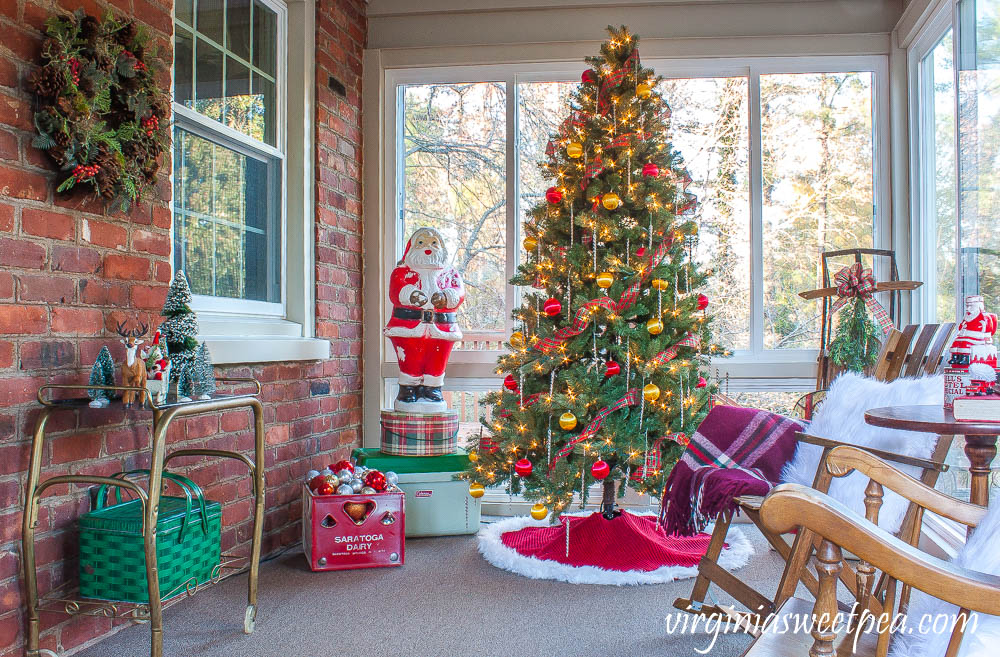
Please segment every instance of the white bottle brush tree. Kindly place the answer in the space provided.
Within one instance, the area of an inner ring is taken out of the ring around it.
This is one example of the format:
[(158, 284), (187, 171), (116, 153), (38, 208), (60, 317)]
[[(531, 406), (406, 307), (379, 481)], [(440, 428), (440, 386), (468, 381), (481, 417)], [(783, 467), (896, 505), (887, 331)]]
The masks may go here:
[[(199, 346), (196, 337), (199, 331), (197, 317), (191, 308), (192, 296), (184, 271), (177, 270), (169, 289), (162, 312), (166, 319), (159, 328), (162, 336), (166, 343), (171, 363), (170, 381), (180, 381), (188, 369), (194, 367), (195, 353)], [(193, 378), (189, 372), (188, 377)]]

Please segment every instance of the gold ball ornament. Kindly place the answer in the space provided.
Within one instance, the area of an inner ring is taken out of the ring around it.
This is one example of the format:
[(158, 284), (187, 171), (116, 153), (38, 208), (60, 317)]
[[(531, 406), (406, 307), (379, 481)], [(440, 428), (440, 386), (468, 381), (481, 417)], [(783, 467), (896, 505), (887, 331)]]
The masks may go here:
[(522, 349), (525, 345), (525, 338), (524, 334), (518, 331), (516, 331), (511, 334), (509, 342), (513, 348), (517, 349)]
[(613, 192), (609, 192), (602, 196), (602, 204), (604, 208), (610, 211), (616, 210), (621, 206), (622, 202), (619, 196)]
[(668, 287), (668, 282), (664, 279), (658, 279), (660, 278), (651, 280), (651, 286), (655, 289), (661, 291), (665, 291)]
[(522, 244), (525, 250), (530, 252), (536, 249), (538, 245), (537, 239), (531, 236), (526, 236), (523, 241)]
[(658, 318), (652, 318), (647, 321), (646, 326), (648, 332), (652, 335), (658, 335), (663, 331), (664, 327), (663, 322)]
[(661, 392), (658, 386), (652, 383), (647, 383), (643, 388), (643, 396), (646, 401), (651, 402), (656, 401), (659, 397)]
[(576, 142), (572, 142), (567, 145), (566, 150), (567, 156), (573, 159), (576, 159), (581, 157), (583, 153), (583, 147), (581, 143)]
[(636, 95), (641, 99), (648, 99), (651, 95), (652, 91), (652, 87), (647, 83), (639, 83), (636, 88)]
[(559, 423), (560, 427), (564, 430), (572, 430), (577, 424), (577, 418), (572, 412), (566, 411), (561, 415), (559, 419)]
[(545, 518), (548, 514), (548, 509), (544, 505), (540, 504), (534, 504), (530, 510), (531, 517), (537, 520), (541, 520)]
[(614, 280), (614, 276), (609, 272), (604, 272), (597, 275), (596, 280), (598, 286), (603, 289), (607, 289), (613, 284)]
[(483, 497), (485, 493), (485, 489), (483, 485), (479, 483), (472, 483), (469, 487), (469, 492), (470, 496), (476, 499)]
[(478, 462), (479, 458), (478, 452), (472, 451), (467, 454), (469, 461), (474, 462)]

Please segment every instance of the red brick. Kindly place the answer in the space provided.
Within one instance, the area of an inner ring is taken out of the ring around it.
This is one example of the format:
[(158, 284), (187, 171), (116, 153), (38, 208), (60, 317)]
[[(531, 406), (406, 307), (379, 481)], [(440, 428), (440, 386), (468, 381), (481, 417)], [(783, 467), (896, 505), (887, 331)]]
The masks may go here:
[(97, 335), (104, 329), (104, 321), (103, 314), (100, 310), (71, 307), (61, 307), (57, 306), (52, 308), (51, 329), (53, 333), (63, 333), (81, 335)]
[(0, 165), (0, 196), (41, 201), (46, 200), (48, 193), (48, 180), (40, 174)]
[(18, 87), (19, 83), (17, 69), (14, 61), (6, 57), (0, 57), (0, 85), (10, 87)]
[(8, 232), (12, 232), (14, 227), (14, 207), (6, 204), (0, 204), (0, 231)]
[[(12, 161), (18, 160), (18, 139), (14, 133), (6, 130), (0, 130), (0, 159), (4, 159)], [(2, 63), (0, 63), (0, 68), (2, 68)], [(0, 62), (4, 61), (0, 58)]]
[(272, 445), (287, 443), (289, 439), (289, 429), (288, 425), (282, 424), (280, 425), (272, 425), (268, 427), (265, 432), (266, 443)]
[(125, 307), (128, 300), (129, 290), (125, 283), (109, 282), (91, 279), (80, 279), (80, 297), (83, 304)]
[(219, 429), (219, 421), (217, 416), (211, 415), (205, 415), (188, 419), (186, 422), (186, 438), (203, 438), (217, 433)]
[(5, 340), (6, 341), (0, 341), (0, 369), (8, 368), (13, 365), (13, 343)]
[[(35, 400), (38, 388), (47, 382), (45, 378), (22, 377), (0, 378), (0, 405), (13, 405)], [(15, 451), (3, 451), (7, 448), (0, 447), (0, 475), (18, 471), (21, 458), (16, 457)], [(23, 459), (26, 463), (27, 448), (25, 445), (24, 450), (25, 454)], [(21, 445), (14, 448), (21, 449)]]
[(132, 281), (148, 281), (150, 274), (150, 260), (146, 258), (127, 255), (109, 254), (104, 257), (104, 275), (108, 278), (114, 278)]
[(221, 417), (221, 430), (224, 432), (235, 432), (244, 430), (249, 428), (249, 414), (245, 411), (231, 411), (224, 413)]
[(168, 290), (168, 286), (152, 286), (135, 284), (130, 287), (131, 307), (139, 309), (158, 310), (162, 309), (166, 296)]
[(110, 631), (112, 627), (112, 619), (95, 616), (76, 616), (62, 627), (60, 631), (60, 643), (64, 651), (69, 651), (91, 640), (95, 637)]
[(44, 247), (34, 242), (7, 238), (0, 238), (0, 265), (14, 267), (40, 269), (44, 266), (46, 252)]
[(149, 253), (154, 255), (167, 256), (171, 253), (171, 242), (168, 234), (160, 233), (155, 233), (150, 231), (137, 229), (133, 232), (132, 239), (132, 246), (135, 251)]
[(14, 294), (14, 279), (12, 274), (8, 271), (0, 270), (0, 300), (13, 300)]
[(101, 268), (101, 254), (92, 248), (52, 245), (52, 270), (77, 273), (95, 273)]
[(28, 61), (35, 61), (40, 53), (40, 39), (33, 34), (13, 24), (6, 24), (0, 23), (0, 42), (12, 51), (21, 59)]
[(173, 35), (173, 23), (171, 17), (170, 11), (159, 4), (153, 3), (146, 0), (133, 0), (135, 15), (142, 16), (144, 22), (151, 27), (160, 31), (167, 35)]
[(50, 14), (49, 10), (31, 2), (27, 2), (24, 6), (23, 18), (22, 19), (23, 24), (30, 26), (39, 31), (44, 31), (45, 27), (45, 22)]
[(73, 365), (75, 361), (75, 343), (67, 341), (37, 341), (23, 343), (20, 347), (20, 369), (25, 370), (60, 368)]
[(17, 98), (6, 93), (0, 92), (0, 122), (25, 131), (32, 131), (34, 127), (32, 119), (32, 112), (30, 104), (24, 100)]
[(168, 283), (172, 280), (172, 267), (169, 261), (157, 261), (155, 264), (155, 274), (154, 278), (155, 282)]
[(43, 274), (18, 276), (20, 286), (19, 301), (44, 301), (56, 303), (72, 303), (75, 295), (75, 283), (73, 279)]
[(66, 241), (72, 241), (75, 236), (75, 219), (70, 215), (52, 212), (47, 210), (25, 209), (22, 213), (22, 231), (31, 235)]
[(108, 248), (123, 249), (127, 242), (127, 232), (125, 228), (119, 225), (92, 219), (83, 219), (81, 226), (81, 236), (82, 240), (89, 243)]
[(20, 611), (14, 611), (13, 613), (9, 613), (4, 616), (0, 617), (0, 646), (6, 647), (15, 645), (19, 640), (22, 624)]
[(163, 229), (170, 229), (172, 226), (172, 215), (168, 207), (154, 204), (152, 208), (152, 216), (153, 226)]
[(39, 334), (44, 333), (47, 327), (48, 320), (45, 306), (5, 305), (0, 308), (0, 335), (27, 334)]
[(102, 437), (97, 433), (84, 433), (80, 432), (56, 439), (50, 441), (52, 452), (52, 464), (59, 464), (96, 458), (101, 455)]

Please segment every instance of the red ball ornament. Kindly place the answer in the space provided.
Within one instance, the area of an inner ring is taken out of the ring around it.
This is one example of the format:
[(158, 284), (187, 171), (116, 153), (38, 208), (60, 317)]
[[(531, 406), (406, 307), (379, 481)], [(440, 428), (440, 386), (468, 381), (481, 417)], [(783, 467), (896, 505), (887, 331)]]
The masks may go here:
[(648, 177), (657, 177), (659, 174), (659, 169), (656, 164), (652, 162), (648, 162), (643, 166), (642, 171), (642, 175)]
[(314, 489), (313, 491), (316, 495), (321, 496), (327, 496), (336, 494), (336, 489), (332, 484), (324, 482), (324, 484)]
[(318, 475), (309, 480), (309, 486), (314, 492), (328, 483), (324, 475)]
[(562, 190), (554, 186), (547, 189), (545, 196), (547, 201), (551, 204), (557, 204), (561, 202), (563, 198), (563, 194)]
[(707, 386), (707, 382), (705, 378), (703, 377), (699, 377), (699, 379), (696, 385), (696, 388), (703, 388)]
[(610, 361), (606, 364), (605, 375), (607, 377), (611, 377), (619, 374), (621, 370), (620, 364), (614, 361)]
[(371, 471), (366, 474), (364, 481), (364, 484), (374, 489), (379, 492), (385, 491), (387, 484), (385, 476), (381, 471)]
[(597, 83), (597, 78), (596, 73), (591, 69), (587, 69), (582, 73), (581, 80), (583, 84), (590, 83)]
[(607, 462), (599, 459), (591, 466), (591, 475), (598, 480), (604, 480), (610, 473), (610, 468)]
[(504, 387), (514, 393), (518, 388), (518, 381), (512, 374), (508, 374), (505, 378), (503, 383)]
[(706, 309), (709, 304), (709, 298), (704, 294), (699, 294), (697, 301), (697, 308), (700, 310)]
[(526, 478), (532, 474), (533, 467), (531, 462), (526, 458), (522, 458), (516, 462), (514, 468), (517, 475)]
[(344, 459), (328, 466), (331, 471), (338, 474), (341, 470), (347, 470), (351, 472), (355, 472), (355, 466), (350, 460)]
[(641, 258), (645, 256), (646, 252), (646, 247), (639, 247), (636, 251), (636, 256)]
[(562, 309), (560, 301), (553, 297), (545, 301), (543, 305), (543, 310), (547, 316), (552, 317), (559, 315)]

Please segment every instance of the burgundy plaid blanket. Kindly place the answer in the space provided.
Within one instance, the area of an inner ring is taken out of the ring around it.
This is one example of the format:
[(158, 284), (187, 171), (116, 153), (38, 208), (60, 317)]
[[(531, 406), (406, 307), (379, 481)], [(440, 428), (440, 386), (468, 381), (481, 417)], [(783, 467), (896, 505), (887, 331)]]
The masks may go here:
[(765, 495), (777, 483), (783, 467), (792, 457), (796, 448), (795, 433), (803, 430), (803, 425), (795, 420), (758, 409), (718, 405), (714, 407), (699, 426), (682, 456), (666, 480), (661, 507), (661, 520), (668, 534), (693, 535), (702, 530), (721, 513), (736, 510), (735, 497), (742, 495)]

